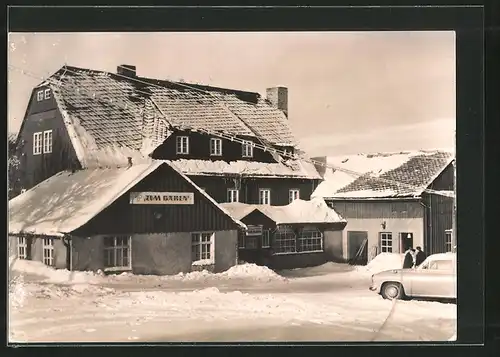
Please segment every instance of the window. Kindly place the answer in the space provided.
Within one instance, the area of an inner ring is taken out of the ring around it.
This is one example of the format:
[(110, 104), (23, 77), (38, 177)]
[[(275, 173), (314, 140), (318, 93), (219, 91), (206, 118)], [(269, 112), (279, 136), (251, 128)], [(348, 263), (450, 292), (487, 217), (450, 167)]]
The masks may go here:
[(54, 265), (54, 250), (53, 239), (49, 238), (44, 238), (43, 241), (43, 262), (45, 265), (52, 266)]
[(250, 141), (244, 141), (244, 143), (242, 145), (242, 157), (246, 157), (249, 158), (253, 157), (253, 143)]
[(116, 269), (131, 269), (131, 237), (127, 236), (109, 236), (104, 238), (104, 262), (105, 268), (109, 270)]
[(214, 239), (215, 233), (210, 233), (205, 232), (203, 233), (192, 233), (192, 262), (202, 262), (208, 264), (212, 264), (214, 260), (214, 254), (213, 250), (214, 246)]
[(452, 270), (453, 268), (453, 261), (451, 260), (434, 260), (429, 263), (429, 268), (427, 269), (434, 270)]
[(293, 230), (289, 227), (280, 227), (275, 231), (274, 236), (274, 240), (273, 244), (274, 254), (296, 253), (296, 236)]
[(450, 231), (446, 231), (445, 234), (445, 252), (451, 252), (453, 247), (452, 246), (452, 232)]
[(44, 98), (45, 100), (50, 99), (50, 88), (48, 88), (44, 90)]
[(33, 153), (34, 155), (38, 155), (41, 154), (42, 150), (42, 132), (37, 132), (33, 134)]
[(27, 259), (27, 245), (26, 238), (24, 237), (18, 237), (18, 246), (17, 244), (18, 250), (18, 258), (23, 260), (26, 259)]
[(313, 227), (305, 227), (300, 231), (299, 238), (299, 251), (304, 252), (314, 252), (323, 251), (323, 236), (321, 232), (317, 228)]
[(392, 233), (385, 232), (381, 232), (383, 233), (380, 233), (380, 252), (382, 253), (387, 252), (392, 253)]
[(215, 156), (221, 156), (222, 154), (222, 140), (217, 138), (211, 138), (210, 141), (210, 155)]
[(235, 189), (228, 189), (227, 202), (239, 202), (239, 190)]
[(52, 151), (52, 130), (48, 130), (43, 132), (43, 152), (46, 153), (51, 153)]
[(260, 189), (259, 192), (259, 204), (265, 204), (269, 205), (270, 203), (270, 190), (268, 189)]
[(242, 232), (238, 235), (238, 248), (240, 249), (244, 249), (245, 247), (245, 241), (246, 233)]
[(39, 90), (37, 93), (37, 101), (43, 101), (44, 99), (44, 92), (43, 90)]
[(260, 226), (248, 226), (245, 239), (245, 247), (248, 249), (257, 249), (258, 247), (259, 240), (261, 239), (262, 235), (262, 226), (258, 225)]
[(264, 230), (262, 233), (262, 248), (269, 248), (270, 246), (270, 231), (268, 230)]
[(177, 139), (176, 144), (176, 153), (179, 154), (188, 154), (189, 152), (189, 137), (185, 136), (179, 136), (175, 139)]
[(289, 203), (293, 202), (295, 200), (300, 198), (300, 191), (297, 189), (290, 189), (289, 192)]

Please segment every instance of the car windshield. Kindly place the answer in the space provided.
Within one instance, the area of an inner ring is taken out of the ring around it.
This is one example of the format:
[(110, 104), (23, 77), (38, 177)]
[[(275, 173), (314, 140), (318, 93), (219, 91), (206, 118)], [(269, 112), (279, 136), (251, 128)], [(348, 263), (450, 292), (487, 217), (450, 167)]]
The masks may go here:
[(428, 260), (423, 263), (422, 264), (418, 269), (422, 270), (426, 269), (433, 270), (452, 270), (453, 268), (454, 261), (451, 259), (441, 259), (437, 260), (431, 259), (433, 260)]

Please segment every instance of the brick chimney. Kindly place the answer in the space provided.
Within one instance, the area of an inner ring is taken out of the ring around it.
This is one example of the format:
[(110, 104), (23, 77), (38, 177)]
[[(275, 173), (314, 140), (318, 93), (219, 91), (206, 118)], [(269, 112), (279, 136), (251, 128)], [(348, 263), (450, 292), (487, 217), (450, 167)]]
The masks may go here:
[(288, 118), (288, 88), (280, 86), (276, 87), (268, 88), (266, 90), (266, 97), (269, 102), (276, 108), (281, 109)]
[(136, 66), (132, 65), (123, 64), (118, 66), (117, 67), (117, 74), (129, 77), (135, 77), (136, 75)]

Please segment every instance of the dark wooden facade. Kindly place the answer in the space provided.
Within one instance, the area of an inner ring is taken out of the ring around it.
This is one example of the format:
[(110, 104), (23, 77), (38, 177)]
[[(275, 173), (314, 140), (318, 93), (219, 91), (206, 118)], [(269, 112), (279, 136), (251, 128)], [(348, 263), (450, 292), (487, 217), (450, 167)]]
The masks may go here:
[[(422, 196), (422, 202), (426, 208), (425, 244), (429, 252), (434, 253), (442, 253), (447, 251), (446, 240), (446, 231), (452, 229), (453, 221), (453, 208), (454, 200), (452, 197), (448, 197), (431, 193), (424, 193)], [(454, 169), (451, 163), (433, 182), (429, 187), (430, 189), (439, 190), (453, 191), (454, 187)]]
[[(215, 137), (202, 133), (190, 131), (175, 130), (172, 135), (167, 138), (164, 143), (154, 150), (152, 157), (156, 159), (174, 160), (179, 159), (219, 160), (226, 161), (226, 162), (238, 160), (271, 163), (276, 161), (268, 151), (264, 152), (263, 150), (253, 147), (253, 157), (244, 157), (242, 154), (242, 144), (238, 142), (218, 137)], [(177, 136), (184, 136), (189, 138), (189, 152), (186, 154), (176, 154)], [(210, 138), (221, 139), (222, 143), (222, 155), (210, 155)], [(249, 141), (255, 143), (261, 143), (254, 138), (250, 137), (238, 137), (239, 139)], [(280, 147), (274, 147), (279, 150), (284, 150)]]
[[(108, 234), (113, 235), (120, 234), (163, 233), (209, 231), (222, 231), (239, 229), (238, 225), (220, 210), (205, 196), (192, 186), (168, 165), (162, 165), (159, 169), (137, 184), (102, 212), (72, 234), (84, 237), (100, 234), (104, 235)], [(194, 192), (195, 205), (134, 205), (129, 203), (130, 197), (130, 192), (150, 192), (148, 191), (169, 192)]]
[(247, 177), (243, 178), (233, 177), (210, 176), (190, 175), (190, 177), (198, 186), (203, 188), (213, 198), (220, 203), (228, 201), (228, 190), (239, 188), (239, 194), (240, 202), (251, 204), (259, 204), (259, 189), (269, 189), (271, 192), (271, 205), (285, 205), (289, 204), (289, 189), (299, 189), (300, 199), (309, 200), (312, 193), (320, 182), (319, 180), (315, 180), (295, 178), (251, 178)]
[[(16, 144), (16, 151), (19, 161), (19, 166), (15, 176), (18, 183), (15, 194), (19, 194), (20, 189), (24, 189), (28, 190), (37, 184), (59, 172), (68, 169), (79, 169), (80, 165), (77, 159), (75, 151), (72, 145), (61, 114), (53, 97), (50, 88), (46, 87), (38, 87), (33, 90), (27, 109), (26, 114), (19, 133)], [(33, 133), (46, 131), (47, 130), (52, 130), (52, 152), (33, 155)], [(48, 90), (49, 98), (37, 101), (37, 92), (42, 91), (45, 95), (45, 90)]]

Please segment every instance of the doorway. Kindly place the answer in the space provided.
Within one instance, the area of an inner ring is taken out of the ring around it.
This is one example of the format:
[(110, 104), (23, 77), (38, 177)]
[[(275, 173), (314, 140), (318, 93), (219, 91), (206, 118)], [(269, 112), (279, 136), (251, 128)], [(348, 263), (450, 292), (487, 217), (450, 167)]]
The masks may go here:
[(368, 231), (347, 231), (347, 245), (348, 259), (350, 263), (364, 265), (367, 263), (368, 253)]
[(413, 248), (414, 240), (413, 233), (409, 232), (401, 232), (400, 235), (400, 253), (403, 253), (407, 250), (411, 248)]

